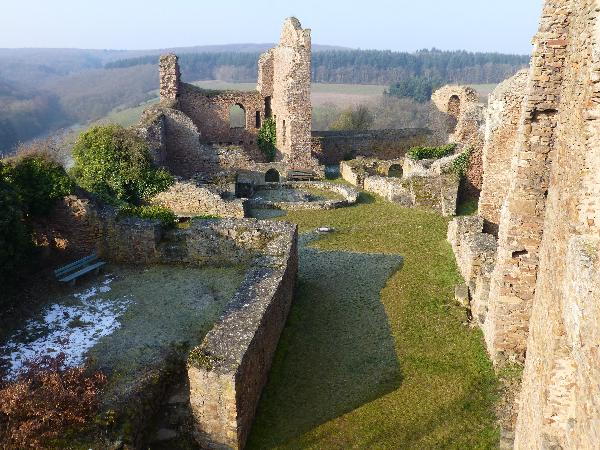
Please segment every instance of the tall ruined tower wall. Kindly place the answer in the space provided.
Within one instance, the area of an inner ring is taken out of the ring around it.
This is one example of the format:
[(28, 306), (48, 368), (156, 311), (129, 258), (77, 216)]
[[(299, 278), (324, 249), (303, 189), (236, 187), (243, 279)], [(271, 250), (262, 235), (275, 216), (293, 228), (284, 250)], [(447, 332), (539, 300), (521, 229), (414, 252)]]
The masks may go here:
[[(599, 448), (600, 436), (600, 268), (600, 0), (545, 0), (528, 75), (519, 74), (497, 90), (490, 99), (484, 153), (485, 174), (478, 218), (459, 218), (452, 223), (449, 235), (462, 270), (487, 254), (491, 268), (481, 267), (467, 280), (471, 294), (489, 289), (489, 296), (471, 298), (471, 307), (483, 312), (480, 321), (492, 360), (501, 365), (506, 361), (524, 362), (524, 369), (515, 437), (515, 449), (561, 448), (568, 449)], [(471, 243), (493, 238), (482, 232), (483, 220), (498, 225), (497, 255), (493, 258), (488, 248)]]
[[(545, 210), (540, 210), (538, 215), (543, 222), (543, 235), (538, 252), (539, 267), (530, 321), (526, 363), (515, 447), (519, 449), (540, 448), (597, 448), (600, 443), (600, 302), (600, 38), (599, 25), (600, 5), (597, 0), (547, 0), (536, 42), (530, 99), (543, 92), (545, 102), (537, 108), (544, 108), (545, 115), (553, 117), (539, 122), (548, 124), (539, 131), (549, 138), (548, 185), (542, 195), (547, 197)], [(539, 184), (539, 179), (532, 179), (530, 185)]]
[(279, 45), (261, 56), (259, 63), (259, 71), (258, 90), (265, 99), (269, 98), (273, 116), (276, 122), (277, 136), (277, 148), (282, 158), (293, 168), (301, 169), (315, 165), (311, 158), (311, 126), (312, 118), (311, 95), (311, 41), (310, 30), (302, 28), (300, 22), (295, 18), (287, 18), (284, 24)]
[(180, 86), (181, 76), (178, 61), (178, 57), (174, 54), (160, 56), (159, 65), (159, 76), (160, 82), (159, 93), (161, 103), (167, 106), (175, 106), (180, 93)]
[(532, 59), (527, 90), (519, 123), (519, 131), (510, 175), (511, 183), (500, 215), (497, 262), (491, 278), (488, 319), (486, 323), (485, 336), (494, 360), (524, 360), (531, 311), (539, 267), (539, 252), (544, 226), (544, 216), (550, 180), (550, 168), (555, 157), (557, 114), (559, 106), (566, 52), (564, 44), (568, 28), (562, 20), (552, 20), (557, 1), (547, 1), (545, 7), (536, 46)]
[(514, 76), (500, 84), (490, 95), (486, 112), (486, 120), (483, 153), (483, 170), (484, 174), (481, 193), (479, 200), (479, 214), (484, 220), (484, 231), (493, 235), (497, 236), (501, 209), (511, 182), (511, 163), (515, 148), (522, 108), (528, 81), (529, 70), (527, 69), (519, 72)]

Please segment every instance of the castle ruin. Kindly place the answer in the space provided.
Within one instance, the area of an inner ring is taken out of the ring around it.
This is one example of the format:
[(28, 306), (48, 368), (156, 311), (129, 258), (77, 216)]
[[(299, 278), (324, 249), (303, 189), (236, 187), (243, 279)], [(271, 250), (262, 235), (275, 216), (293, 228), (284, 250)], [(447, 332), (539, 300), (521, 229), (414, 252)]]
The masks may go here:
[[(171, 54), (162, 56), (159, 63), (160, 81), (160, 104), (144, 113), (140, 131), (149, 141), (156, 161), (177, 175), (191, 177), (199, 173), (208, 174), (225, 170), (246, 170), (264, 173), (270, 169), (276, 170), (283, 178), (288, 170), (308, 171), (318, 178), (323, 176), (323, 169), (311, 152), (311, 43), (310, 30), (304, 29), (296, 18), (288, 18), (284, 24), (279, 45), (263, 54), (259, 59), (258, 83), (255, 91), (217, 91), (202, 89), (182, 81), (177, 55)], [(276, 154), (271, 164), (257, 145), (259, 131), (267, 118), (274, 120), (276, 125)], [(234, 123), (230, 110), (236, 107), (240, 109), (243, 116), (242, 123)]]
[(490, 98), (483, 151), (484, 176), (478, 216), (457, 219), (450, 225), (449, 237), (468, 288), (473, 319), (482, 327), (490, 355), (496, 364), (515, 362), (525, 366), (520, 397), (515, 407), (518, 411), (514, 445), (516, 449), (549, 448), (598, 448), (600, 441), (600, 335), (600, 176), (597, 169), (600, 162), (600, 79), (599, 3), (595, 0), (546, 0), (529, 70), (518, 74), (498, 87)]

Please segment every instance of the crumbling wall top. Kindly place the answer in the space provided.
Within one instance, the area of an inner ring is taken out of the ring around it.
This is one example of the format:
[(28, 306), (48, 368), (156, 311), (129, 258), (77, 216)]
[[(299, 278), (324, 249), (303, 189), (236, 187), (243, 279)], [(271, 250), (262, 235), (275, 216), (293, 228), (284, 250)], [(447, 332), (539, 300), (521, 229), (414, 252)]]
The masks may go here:
[(290, 17), (285, 20), (281, 34), (280, 41), (280, 46), (294, 47), (299, 46), (303, 46), (309, 48), (311, 45), (311, 29), (303, 29), (299, 20), (294, 17)]

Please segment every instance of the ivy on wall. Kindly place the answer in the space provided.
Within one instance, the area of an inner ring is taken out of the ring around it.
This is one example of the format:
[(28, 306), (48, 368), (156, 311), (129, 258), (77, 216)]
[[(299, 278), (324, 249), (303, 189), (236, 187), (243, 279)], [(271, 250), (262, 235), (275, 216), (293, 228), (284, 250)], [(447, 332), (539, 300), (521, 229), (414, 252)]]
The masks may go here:
[(257, 143), (259, 148), (267, 158), (270, 163), (275, 159), (276, 153), (276, 122), (271, 118), (267, 118), (264, 122), (262, 126), (259, 131), (258, 136)]

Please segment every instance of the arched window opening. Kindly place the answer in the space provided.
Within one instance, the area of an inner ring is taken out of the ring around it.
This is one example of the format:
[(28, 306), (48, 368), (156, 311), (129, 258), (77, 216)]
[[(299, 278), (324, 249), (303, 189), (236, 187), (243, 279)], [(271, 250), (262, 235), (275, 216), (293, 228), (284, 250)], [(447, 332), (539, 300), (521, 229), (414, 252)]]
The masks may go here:
[(265, 103), (265, 118), (271, 118), (272, 115), (271, 98), (270, 96), (266, 96), (264, 101)]
[(230, 128), (245, 128), (246, 124), (246, 118), (245, 111), (242, 105), (238, 104), (234, 104), (229, 108), (229, 112)]
[(275, 169), (269, 169), (265, 174), (265, 182), (279, 182), (280, 180), (280, 176), (279, 172)]
[(456, 94), (450, 97), (448, 104), (448, 129), (449, 133), (453, 133), (455, 131), (460, 113), (461, 103), (460, 99)]
[(403, 174), (403, 170), (401, 165), (399, 164), (395, 164), (391, 165), (388, 171), (388, 177), (397, 178), (402, 178)]

